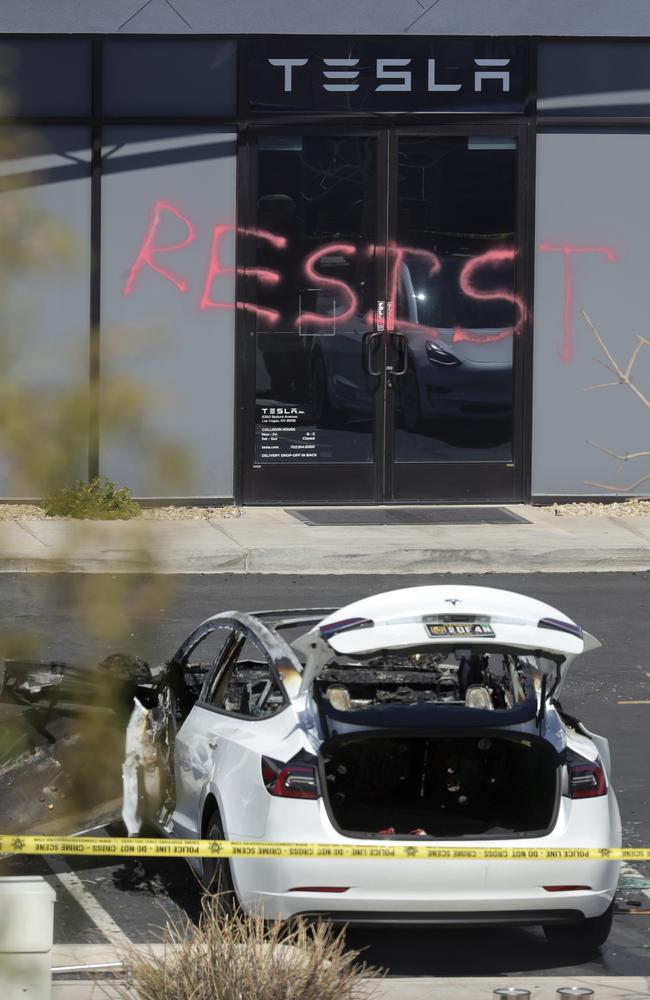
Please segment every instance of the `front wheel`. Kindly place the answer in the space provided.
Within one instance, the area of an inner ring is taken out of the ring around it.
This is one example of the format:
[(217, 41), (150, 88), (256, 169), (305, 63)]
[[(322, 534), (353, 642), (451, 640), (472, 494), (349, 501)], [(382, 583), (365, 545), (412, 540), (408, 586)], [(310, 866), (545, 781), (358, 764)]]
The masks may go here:
[[(203, 858), (203, 872), (202, 885), (205, 893), (215, 897), (220, 912), (225, 915), (232, 915), (237, 910), (237, 899), (231, 873), (229, 859), (218, 857)], [(206, 828), (205, 839), (212, 840), (225, 840), (220, 814), (216, 811), (211, 815)]]
[(543, 930), (548, 942), (566, 949), (577, 950), (588, 952), (594, 951), (605, 943), (611, 931), (614, 913), (614, 903), (613, 899), (606, 911), (598, 917), (588, 918), (578, 924), (569, 925), (555, 924), (544, 925)]

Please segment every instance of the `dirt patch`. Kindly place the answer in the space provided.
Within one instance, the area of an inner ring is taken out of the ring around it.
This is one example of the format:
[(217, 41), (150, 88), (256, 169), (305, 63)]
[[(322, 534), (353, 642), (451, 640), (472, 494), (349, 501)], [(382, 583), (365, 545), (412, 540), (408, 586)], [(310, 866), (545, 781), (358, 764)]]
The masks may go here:
[[(242, 516), (240, 510), (234, 506), (219, 506), (209, 507), (187, 506), (166, 506), (143, 509), (137, 520), (177, 520), (200, 519), (222, 519)], [(40, 506), (33, 504), (0, 504), (0, 521), (23, 520), (71, 520), (68, 518), (50, 518)]]

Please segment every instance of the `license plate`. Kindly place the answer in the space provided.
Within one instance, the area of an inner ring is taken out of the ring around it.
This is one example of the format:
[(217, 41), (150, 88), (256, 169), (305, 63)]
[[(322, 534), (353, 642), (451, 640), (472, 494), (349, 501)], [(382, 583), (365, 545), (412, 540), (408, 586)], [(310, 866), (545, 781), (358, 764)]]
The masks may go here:
[(494, 637), (495, 633), (491, 625), (482, 623), (467, 623), (456, 622), (452, 623), (443, 623), (427, 624), (427, 632), (433, 637), (446, 636), (463, 636)]

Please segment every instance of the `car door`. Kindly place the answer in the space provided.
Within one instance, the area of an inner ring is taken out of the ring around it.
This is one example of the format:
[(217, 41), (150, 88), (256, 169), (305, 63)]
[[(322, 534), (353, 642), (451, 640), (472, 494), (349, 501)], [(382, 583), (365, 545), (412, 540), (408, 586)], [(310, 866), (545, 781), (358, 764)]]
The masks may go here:
[(200, 836), (204, 802), (210, 791), (215, 795), (229, 836), (238, 837), (260, 836), (264, 824), (266, 792), (261, 779), (261, 753), (280, 752), (284, 741), (295, 728), (295, 718), (291, 711), (287, 712), (288, 699), (265, 645), (245, 627), (234, 629), (234, 640), (227, 642), (223, 653), (206, 682), (201, 695), (176, 736), (176, 807), (174, 815), (174, 831), (179, 836)]

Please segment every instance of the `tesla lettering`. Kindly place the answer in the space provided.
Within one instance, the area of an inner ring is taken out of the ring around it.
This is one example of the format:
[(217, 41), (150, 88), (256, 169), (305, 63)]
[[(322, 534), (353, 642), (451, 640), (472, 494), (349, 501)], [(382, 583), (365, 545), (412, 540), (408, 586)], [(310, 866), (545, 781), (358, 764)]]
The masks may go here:
[[(376, 87), (376, 91), (388, 91), (392, 92), (403, 91), (411, 91), (411, 72), (397, 69), (397, 67), (403, 67), (407, 66), (411, 63), (411, 59), (378, 59), (376, 75), (378, 79), (388, 79), (401, 82), (397, 83), (384, 83), (380, 84)], [(389, 67), (395, 67), (393, 70)]]
[[(331, 67), (342, 67), (338, 69), (323, 70), (323, 74), (327, 81), (355, 81), (360, 71), (350, 68), (358, 65), (359, 59), (323, 59), (325, 65)], [(357, 90), (359, 85), (355, 82), (327, 82), (323, 84), (324, 89), (329, 92), (353, 92)]]
[(433, 58), (428, 60), (428, 88), (429, 92), (452, 92), (459, 91), (462, 85), (459, 83), (438, 83), (436, 80), (436, 60)]
[(284, 72), (284, 92), (292, 92), (293, 86), (293, 68), (307, 65), (308, 59), (268, 59), (271, 65), (283, 68)]
[[(374, 89), (379, 92), (413, 92), (412, 69), (406, 69), (413, 61), (409, 58), (377, 58), (375, 65), (376, 85)], [(360, 74), (359, 58), (323, 58), (323, 89), (328, 92), (353, 92), (359, 89), (358, 79)], [(510, 93), (510, 59), (476, 59), (472, 60), (474, 66), (473, 87), (474, 93), (483, 93), (485, 81), (500, 83), (502, 93)], [(269, 64), (281, 70), (283, 75), (283, 88), (285, 93), (294, 93), (294, 69), (306, 66), (310, 60), (297, 58), (268, 58)], [(427, 62), (427, 90), (431, 93), (460, 91), (464, 85), (460, 82), (442, 82), (437, 79), (436, 58), (429, 58)]]
[(510, 89), (510, 74), (504, 69), (497, 70), (496, 67), (506, 67), (510, 61), (509, 59), (475, 59), (474, 61), (477, 66), (486, 68), (475, 72), (474, 77), (474, 89), (477, 93), (482, 91), (482, 85), (484, 80), (497, 80), (501, 81), (503, 93), (507, 93)]

